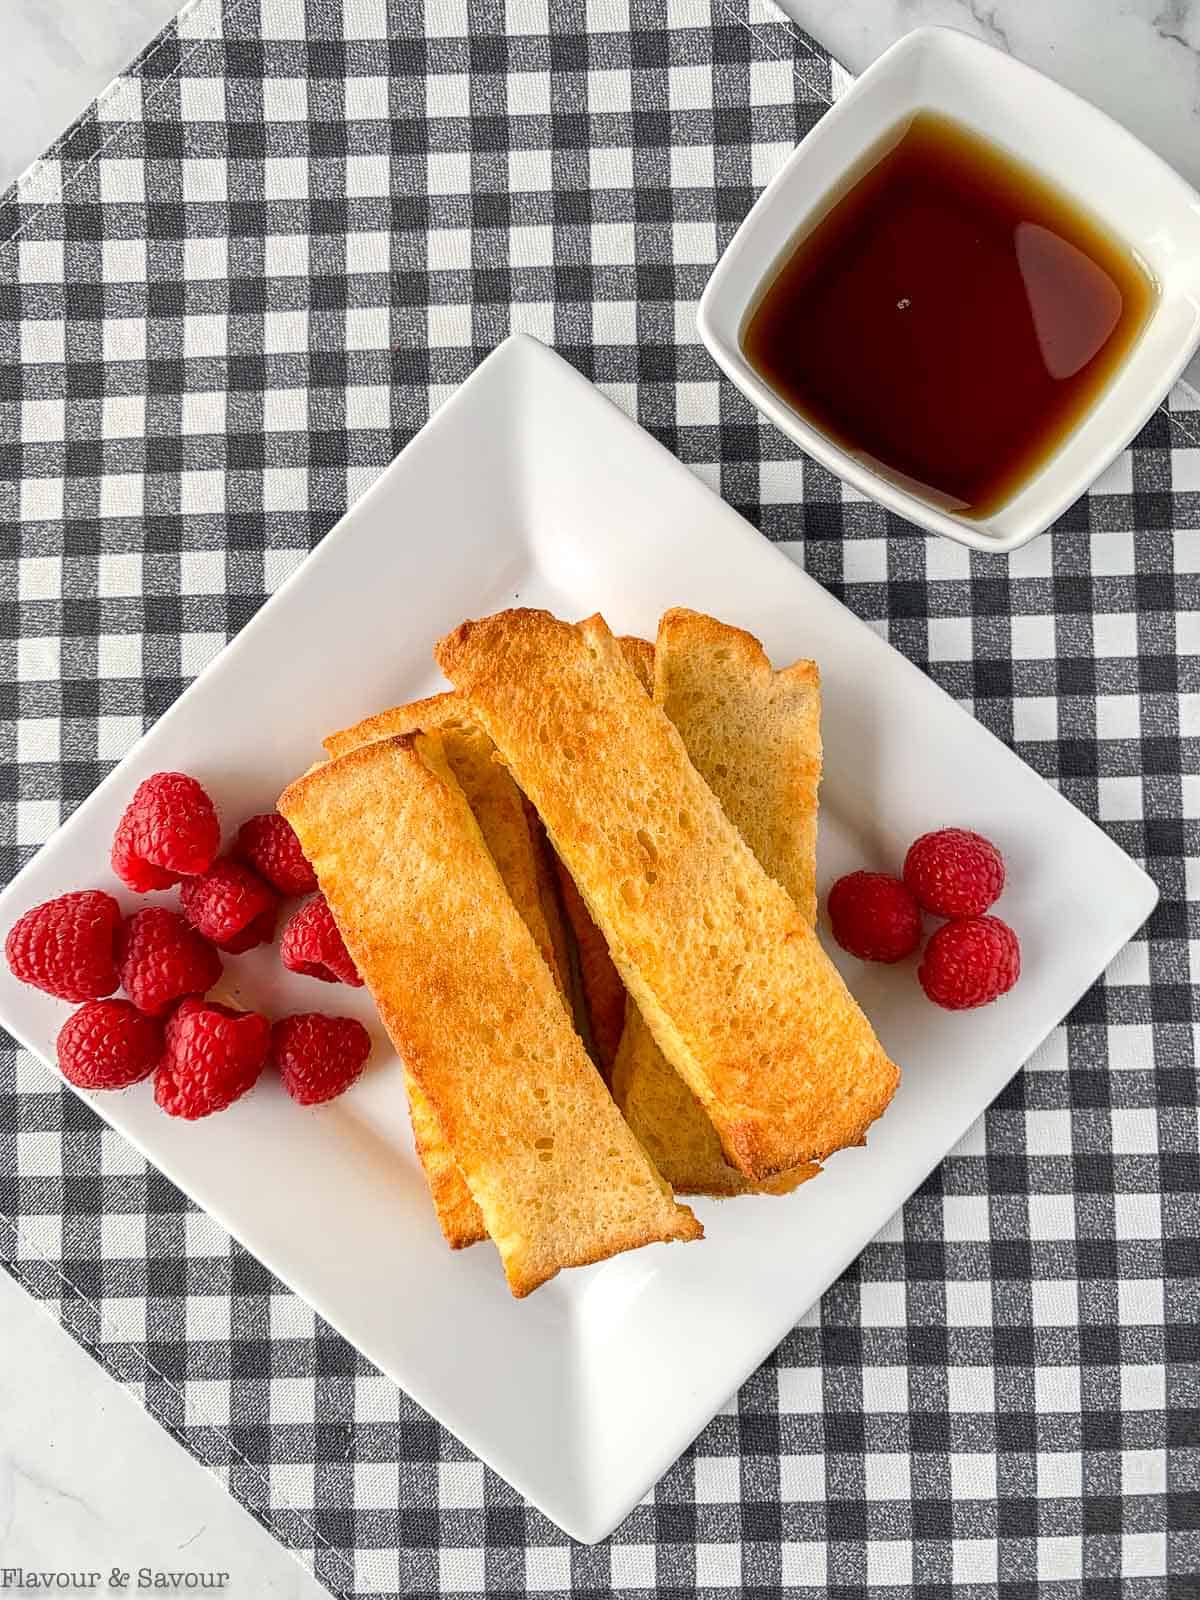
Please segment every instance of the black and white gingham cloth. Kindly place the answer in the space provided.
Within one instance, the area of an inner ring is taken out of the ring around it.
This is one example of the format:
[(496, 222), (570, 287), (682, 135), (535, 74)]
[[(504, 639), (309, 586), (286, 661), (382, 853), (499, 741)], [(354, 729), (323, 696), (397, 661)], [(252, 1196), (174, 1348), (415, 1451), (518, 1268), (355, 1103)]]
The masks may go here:
[(1050, 536), (1005, 560), (919, 536), (803, 459), (721, 379), (695, 337), (694, 307), (713, 262), (761, 187), (836, 92), (838, 69), (760, 0), (233, 0), (197, 0), (0, 204), (0, 782), (0, 856), (10, 876), (233, 634), (492, 346), (515, 328), (551, 343), (1148, 865), (1163, 894), (1154, 919), (950, 1158), (607, 1544), (575, 1547), (352, 1350), (26, 1054), (0, 1048), (0, 1250), (8, 1269), (337, 1594), (724, 1594), (1131, 1600), (1200, 1589), (1200, 1219), (1195, 1048), (1200, 872), (1200, 413), (1182, 390)]

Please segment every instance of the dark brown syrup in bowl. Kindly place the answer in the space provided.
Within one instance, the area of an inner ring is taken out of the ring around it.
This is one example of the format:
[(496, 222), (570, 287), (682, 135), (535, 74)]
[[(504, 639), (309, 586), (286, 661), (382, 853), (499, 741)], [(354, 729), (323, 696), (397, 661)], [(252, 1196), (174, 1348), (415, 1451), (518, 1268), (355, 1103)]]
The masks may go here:
[(991, 515), (1035, 474), (1089, 410), (1134, 344), (1157, 297), (1156, 285), (1134, 254), (1091, 215), (1032, 170), (949, 118), (923, 111), (890, 133), (861, 164), (821, 219), (786, 254), (742, 329), (743, 353), (767, 384), (807, 421), (868, 464), (946, 510), (977, 519)]

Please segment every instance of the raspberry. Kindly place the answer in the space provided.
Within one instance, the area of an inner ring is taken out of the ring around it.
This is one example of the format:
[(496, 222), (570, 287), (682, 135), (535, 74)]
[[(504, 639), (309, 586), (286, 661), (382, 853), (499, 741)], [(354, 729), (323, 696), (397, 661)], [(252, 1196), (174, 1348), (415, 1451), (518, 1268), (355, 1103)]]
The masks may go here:
[(992, 915), (949, 922), (940, 927), (929, 940), (917, 976), (929, 1000), (949, 1010), (968, 1009), (988, 1004), (1009, 991), (1020, 976), (1020, 946), (1016, 935), (1007, 924)]
[(278, 905), (276, 893), (247, 867), (229, 858), (219, 858), (206, 872), (183, 883), (180, 892), (181, 905), (188, 922), (202, 935), (220, 948), (231, 953), (241, 953), (273, 938)]
[(125, 999), (92, 1000), (73, 1013), (59, 1032), (57, 1043), (58, 1063), (65, 1078), (77, 1087), (96, 1090), (120, 1089), (141, 1081), (152, 1073), (164, 1052), (162, 1026), (155, 1018), (145, 1015)]
[(237, 832), (236, 855), (253, 868), (283, 896), (295, 896), (309, 893), (317, 888), (316, 876), (302, 851), (298, 837), (288, 821), (277, 813), (266, 813), (249, 818)]
[(194, 931), (179, 913), (158, 906), (137, 911), (124, 925), (118, 949), (121, 984), (138, 1010), (159, 1016), (181, 997), (203, 994), (218, 981), (223, 967), (217, 951)]
[(272, 1030), (271, 1053), (288, 1094), (301, 1105), (310, 1105), (332, 1100), (353, 1084), (360, 1075), (371, 1048), (371, 1038), (365, 1027), (355, 1019), (310, 1013), (290, 1016), (275, 1023)]
[(293, 915), (284, 928), (280, 943), (280, 954), (283, 965), (289, 970), (328, 982), (342, 982), (353, 987), (363, 987), (363, 982), (346, 947), (323, 895), (319, 894), (306, 903)]
[(4, 948), (10, 969), (18, 979), (66, 1001), (78, 1002), (110, 995), (118, 986), (116, 945), (122, 914), (115, 899), (102, 891), (78, 891), (57, 897), (26, 912), (11, 928)]
[(155, 1102), (170, 1115), (193, 1120), (227, 1108), (255, 1085), (267, 1060), (271, 1034), (269, 1019), (255, 1012), (240, 1012), (212, 1001), (186, 999), (175, 1009), (165, 1029), (165, 1051), (155, 1077)]
[(910, 847), (904, 863), (903, 876), (906, 886), (921, 906), (935, 916), (953, 918), (981, 916), (1000, 897), (1005, 881), (1004, 861), (996, 847), (979, 834), (964, 829), (948, 828), (922, 835)]
[(833, 885), (828, 898), (828, 909), (835, 939), (840, 946), (860, 959), (894, 964), (908, 955), (919, 945), (922, 930), (920, 912), (915, 900), (899, 880), (887, 874), (858, 871), (842, 877)]
[(137, 854), (133, 841), (135, 825), (126, 813), (119, 822), (114, 838), (110, 858), (113, 871), (123, 884), (134, 892), (144, 894), (167, 889), (179, 881), (179, 875), (143, 861)]
[(211, 864), (220, 846), (220, 829), (213, 803), (197, 780), (180, 772), (157, 773), (140, 784), (119, 822), (113, 844), (112, 865), (118, 877), (137, 893), (166, 888), (181, 877), (203, 873)]

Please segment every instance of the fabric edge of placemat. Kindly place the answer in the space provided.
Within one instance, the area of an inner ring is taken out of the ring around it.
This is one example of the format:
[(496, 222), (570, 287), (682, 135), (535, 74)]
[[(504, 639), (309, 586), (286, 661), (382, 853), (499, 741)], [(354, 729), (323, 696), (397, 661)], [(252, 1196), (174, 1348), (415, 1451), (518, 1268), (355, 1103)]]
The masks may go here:
[[(252, 0), (188, 0), (130, 62), (29, 166), (0, 192), (0, 219), (12, 212), (14, 223), (0, 233), (0, 246), (18, 243), (25, 229), (32, 226), (43, 207), (65, 197), (72, 181), (104, 154), (149, 102), (142, 94), (135, 105), (134, 86), (150, 81), (164, 86), (182, 73), (185, 66), (202, 47), (222, 37), (225, 23), (249, 4)], [(837, 60), (797, 27), (775, 0), (743, 0), (744, 15), (728, 0), (710, 0), (711, 7), (749, 30), (764, 25), (782, 27), (807, 59), (831, 72), (830, 95), (807, 80), (805, 86), (832, 105), (854, 78)], [(69, 158), (71, 144), (81, 129), (98, 121), (101, 108), (115, 108), (123, 98), (129, 103), (126, 114), (111, 115), (102, 119), (112, 127), (110, 135), (53, 194), (39, 191), (51, 163)], [(180, 46), (180, 58), (172, 72), (148, 81), (147, 68), (172, 41)], [(43, 205), (23, 220), (18, 221), (19, 207), (42, 199)], [(185, 36), (179, 32), (185, 22), (192, 27)], [(204, 21), (204, 13), (211, 13), (211, 21)]]

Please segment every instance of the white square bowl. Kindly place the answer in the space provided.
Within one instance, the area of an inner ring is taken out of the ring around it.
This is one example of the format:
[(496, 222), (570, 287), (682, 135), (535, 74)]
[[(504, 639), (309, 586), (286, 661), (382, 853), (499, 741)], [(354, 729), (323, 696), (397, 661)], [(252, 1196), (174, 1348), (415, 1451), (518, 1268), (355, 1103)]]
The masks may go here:
[[(955, 28), (925, 27), (908, 34), (876, 61), (820, 121), (761, 195), (720, 259), (700, 301), (698, 324), (703, 341), (723, 371), (778, 428), (845, 481), (911, 522), (978, 549), (994, 552), (1016, 549), (1043, 531), (1087, 488), (1153, 413), (1200, 343), (1200, 196), (1151, 151), (1095, 107), (1040, 73)], [(871, 468), (800, 416), (752, 369), (741, 348), (746, 319), (780, 263), (840, 197), (839, 183), (884, 136), (922, 109), (952, 118), (1024, 162), (1090, 211), (1137, 254), (1158, 285), (1159, 297), (1140, 336), (1095, 403), (1031, 479), (988, 518), (971, 519), (934, 506)]]
[[(997, 909), (1021, 936), (1024, 972), (1012, 994), (979, 1012), (943, 1012), (925, 1000), (912, 968), (871, 966), (830, 950), (904, 1076), (867, 1149), (844, 1151), (790, 1197), (693, 1202), (707, 1238), (685, 1248), (656, 1245), (561, 1275), (528, 1299), (514, 1302), (491, 1244), (454, 1254), (445, 1247), (412, 1146), (401, 1072), (368, 996), (284, 971), (272, 945), (227, 959), (218, 997), (277, 1016), (315, 1008), (358, 1016), (375, 1034), (374, 1060), (360, 1082), (329, 1106), (300, 1109), (271, 1074), (227, 1112), (190, 1124), (161, 1114), (148, 1084), (82, 1098), (349, 1340), (568, 1533), (584, 1541), (605, 1537), (978, 1117), (1144, 921), (1158, 898), (1154, 884), (1114, 843), (903, 657), (792, 563), (555, 354), (519, 336), (493, 353), (285, 584), (0, 895), (0, 935), (29, 907), (71, 888), (94, 885), (135, 903), (104, 865), (119, 813), (137, 784), (155, 770), (188, 769), (204, 780), (227, 826), (272, 806), (283, 787), (320, 755), (323, 734), (440, 686), (430, 645), (462, 620), (515, 604), (543, 606), (572, 619), (600, 609), (615, 630), (653, 637), (661, 611), (676, 604), (712, 612), (759, 635), (776, 665), (812, 655), (821, 665), (824, 751), (817, 887), (856, 867), (894, 868), (916, 834), (949, 821), (981, 830), (1004, 850), (1010, 877)], [(50, 1063), (68, 1006), (18, 982), (0, 960), (0, 1025)]]

